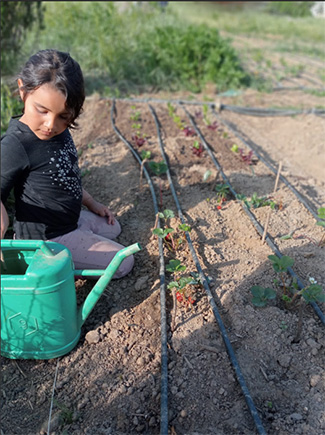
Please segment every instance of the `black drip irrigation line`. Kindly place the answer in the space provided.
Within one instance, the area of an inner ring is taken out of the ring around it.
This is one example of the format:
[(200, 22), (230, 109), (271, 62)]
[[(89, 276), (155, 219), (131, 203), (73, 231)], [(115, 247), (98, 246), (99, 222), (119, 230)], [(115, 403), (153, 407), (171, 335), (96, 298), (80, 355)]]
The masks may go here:
[(281, 109), (269, 109), (257, 108), (243, 107), (230, 105), (226, 105), (220, 104), (220, 110), (226, 110), (237, 113), (250, 116), (264, 117), (277, 116), (290, 116), (302, 114), (313, 114), (322, 116), (325, 115), (325, 109), (318, 109), (314, 108), (308, 109), (299, 109), (295, 110), (293, 109), (289, 110)]
[[(318, 109), (316, 108), (296, 110), (276, 109), (251, 108), (247, 107), (237, 106), (222, 104), (217, 104), (213, 102), (204, 102), (181, 100), (170, 100), (151, 98), (117, 98), (113, 100), (120, 101), (146, 103), (152, 102), (153, 103), (162, 103), (167, 104), (168, 102), (172, 104), (183, 104), (187, 105), (208, 106), (211, 108), (213, 108), (217, 106), (219, 111), (226, 110), (246, 115), (253, 116), (292, 116), (302, 114), (313, 114), (321, 116), (325, 115), (325, 109)], [(218, 95), (215, 96), (218, 98)]]
[(323, 88), (311, 88), (303, 86), (294, 86), (290, 87), (288, 86), (284, 86), (278, 85), (272, 89), (272, 92), (285, 91), (295, 91), (300, 90), (308, 92), (324, 92), (325, 89)]
[[(277, 174), (277, 169), (272, 166), (270, 162), (261, 155), (256, 149), (256, 147), (253, 147), (251, 141), (246, 141), (238, 131), (233, 124), (227, 121), (222, 118), (216, 113), (215, 109), (212, 109), (212, 111), (218, 121), (225, 125), (243, 144), (253, 151), (257, 158), (263, 163), (275, 174)], [(297, 198), (313, 216), (317, 221), (322, 220), (318, 216), (317, 212), (311, 208), (307, 202), (291, 183), (281, 174), (279, 178), (294, 194)]]
[[(194, 261), (202, 283), (204, 287), (210, 305), (212, 309), (217, 322), (231, 362), (235, 371), (239, 383), (250, 412), (253, 418), (258, 433), (262, 435), (266, 435), (266, 433), (255, 406), (243, 376), (233, 348), (229, 339), (224, 325), (208, 283), (201, 266), (191, 240), (189, 233), (185, 231), (186, 238)], [(186, 223), (178, 199), (169, 170), (168, 160), (165, 153), (161, 136), (159, 122), (156, 113), (150, 104), (148, 104), (151, 112), (155, 121), (161, 153), (167, 166), (167, 176), (169, 184), (178, 212), (179, 217), (182, 223)]]
[[(159, 270), (160, 282), (160, 302), (161, 314), (160, 318), (161, 322), (161, 378), (160, 409), (161, 413), (160, 424), (160, 435), (168, 435), (168, 362), (167, 339), (167, 326), (166, 303), (165, 272), (163, 245), (162, 241), (159, 237), (158, 241), (159, 245), (160, 271)], [(152, 197), (156, 217), (159, 211), (158, 209), (157, 200), (153, 184), (147, 170), (144, 166), (142, 167), (142, 161), (140, 157), (129, 142), (125, 139), (116, 126), (114, 118), (114, 114), (116, 113), (115, 100), (113, 100), (111, 110), (111, 121), (114, 131), (118, 136), (126, 145), (132, 153), (142, 168), (148, 182)], [(160, 228), (160, 219), (158, 218), (157, 223), (157, 227)]]
[[(208, 153), (231, 192), (236, 199), (237, 194), (231, 185), (228, 179), (223, 172), (220, 165), (215, 158), (210, 148), (201, 132), (197, 126), (192, 116), (184, 106), (183, 109), (190, 120), (193, 127), (200, 138), (202, 142), (204, 147)], [(262, 237), (264, 233), (264, 228), (257, 220), (255, 216), (247, 206), (242, 202), (240, 202), (243, 209), (253, 224), (259, 235)], [(276, 245), (271, 236), (267, 233), (265, 240), (268, 245), (276, 255), (280, 258), (284, 257)], [(325, 324), (325, 318), (324, 314), (319, 307), (315, 302), (311, 302), (310, 304), (321, 321), (324, 326)], [(292, 278), (296, 280), (300, 290), (306, 287), (305, 286), (299, 277), (295, 273), (292, 268), (288, 268), (288, 271)]]

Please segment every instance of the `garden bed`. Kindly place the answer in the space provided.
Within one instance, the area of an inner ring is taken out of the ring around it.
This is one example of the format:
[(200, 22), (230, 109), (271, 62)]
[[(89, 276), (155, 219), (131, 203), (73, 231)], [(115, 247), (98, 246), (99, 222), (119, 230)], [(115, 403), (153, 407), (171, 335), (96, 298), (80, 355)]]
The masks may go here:
[[(126, 278), (111, 282), (82, 329), (82, 336), (77, 346), (68, 355), (50, 361), (26, 361), (2, 360), (2, 430), (4, 434), (25, 434), (46, 433), (54, 379), (57, 374), (53, 403), (51, 433), (110, 434), (160, 433), (161, 377), (161, 353), (160, 266), (158, 238), (152, 234), (156, 219), (151, 192), (145, 177), (140, 181), (140, 166), (124, 142), (116, 135), (111, 122), (112, 100), (94, 98), (87, 100), (79, 129), (73, 133), (79, 153), (84, 186), (97, 199), (109, 205), (121, 223), (123, 231), (118, 241), (126, 246), (139, 241), (143, 249), (135, 257), (135, 268)], [(266, 432), (276, 434), (322, 433), (325, 429), (323, 404), (324, 384), (323, 358), (324, 348), (324, 327), (312, 307), (305, 307), (300, 339), (295, 342), (298, 320), (298, 308), (285, 305), (277, 287), (277, 297), (264, 308), (254, 307), (250, 287), (257, 285), (276, 288), (273, 281), (277, 277), (267, 256), (274, 254), (268, 244), (264, 244), (239, 201), (229, 194), (223, 203), (214, 187), (224, 183), (206, 150), (194, 155), (193, 143), (200, 140), (197, 134), (187, 137), (172, 118), (167, 103), (150, 103), (160, 122), (162, 139), (176, 193), (186, 222), (191, 227), (190, 236), (204, 274), (212, 279), (209, 285), (248, 388)], [(248, 434), (257, 433), (203, 285), (192, 285), (177, 305), (174, 331), (171, 326), (174, 317), (172, 293), (167, 287), (174, 275), (166, 271), (167, 348), (168, 352), (168, 425), (170, 434)], [(282, 253), (295, 259), (294, 270), (305, 284), (311, 277), (324, 287), (324, 247), (319, 245), (323, 230), (289, 188), (281, 182), (274, 194), (275, 175), (256, 157), (250, 166), (232, 148), (235, 143), (247, 155), (249, 151), (219, 120), (213, 130), (204, 121), (202, 106), (187, 105), (186, 109), (192, 116), (234, 189), (249, 200), (253, 194), (270, 198), (277, 206), (272, 212), (268, 231)], [(323, 142), (324, 119), (313, 115), (300, 115), (293, 118), (255, 118), (221, 111), (220, 116), (232, 122), (262, 150), (276, 168), (283, 161), (282, 173), (316, 209), (324, 205), (325, 195), (318, 147), (310, 146), (306, 159), (306, 142), (301, 136), (302, 129), (307, 132), (310, 145)], [(155, 122), (148, 104), (117, 100), (114, 121), (119, 131), (137, 152), (151, 150), (150, 160), (159, 163), (162, 159)], [(153, 182), (160, 211), (170, 208), (176, 215), (169, 222), (175, 229), (180, 222), (166, 175), (156, 177), (145, 164)], [(164, 265), (177, 258), (187, 268), (185, 274), (198, 271), (187, 243), (182, 243), (176, 253), (164, 247)], [(78, 280), (76, 284), (79, 303), (83, 300), (93, 285), (92, 281)], [(265, 224), (270, 206), (251, 209), (261, 224)], [(192, 125), (182, 107), (174, 105), (175, 113), (186, 126)], [(139, 148), (132, 137), (138, 132), (146, 137), (144, 144)], [(251, 107), (259, 106), (257, 99), (250, 97)], [(268, 131), (286, 133), (270, 138)], [(294, 145), (294, 150), (286, 145), (288, 136)], [(209, 123), (217, 120), (208, 112)]]

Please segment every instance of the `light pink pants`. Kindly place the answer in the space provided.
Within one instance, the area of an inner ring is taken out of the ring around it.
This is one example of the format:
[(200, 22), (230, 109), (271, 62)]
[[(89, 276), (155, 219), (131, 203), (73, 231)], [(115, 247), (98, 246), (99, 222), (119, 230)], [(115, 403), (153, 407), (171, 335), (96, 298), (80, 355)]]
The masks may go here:
[[(125, 247), (111, 240), (116, 238), (120, 234), (121, 230), (120, 225), (116, 219), (113, 225), (107, 223), (107, 218), (99, 216), (89, 211), (82, 210), (80, 216), (77, 229), (61, 236), (51, 239), (51, 241), (59, 243), (67, 247), (71, 253), (74, 264), (76, 269), (105, 269), (112, 260), (115, 254)], [(132, 255), (125, 258), (114, 275), (114, 278), (121, 278), (130, 272), (134, 264), (134, 259)]]

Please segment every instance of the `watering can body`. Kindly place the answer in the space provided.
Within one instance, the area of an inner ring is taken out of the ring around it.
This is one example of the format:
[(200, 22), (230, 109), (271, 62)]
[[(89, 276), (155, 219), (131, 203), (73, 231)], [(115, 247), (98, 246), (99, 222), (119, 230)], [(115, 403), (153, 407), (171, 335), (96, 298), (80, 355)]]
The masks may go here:
[(134, 249), (114, 262), (115, 257), (106, 270), (87, 272), (96, 276), (102, 275), (82, 306), (77, 308), (75, 284), (75, 274), (83, 274), (82, 271), (75, 271), (70, 251), (62, 245), (54, 242), (48, 242), (29, 240), (1, 240), (1, 248), (4, 259), (4, 264), (1, 271), (1, 355), (8, 358), (33, 359), (49, 359), (61, 356), (73, 349), (79, 340), (82, 325), (103, 292), (107, 284), (124, 258), (134, 252), (141, 250), (138, 244)]

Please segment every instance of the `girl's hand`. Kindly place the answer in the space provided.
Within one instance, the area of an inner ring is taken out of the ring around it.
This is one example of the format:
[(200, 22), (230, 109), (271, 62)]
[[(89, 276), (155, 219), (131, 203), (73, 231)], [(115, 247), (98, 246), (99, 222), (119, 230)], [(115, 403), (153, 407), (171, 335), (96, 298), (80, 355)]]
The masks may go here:
[(95, 213), (103, 217), (107, 216), (108, 219), (107, 220), (108, 224), (114, 224), (115, 219), (114, 216), (113, 212), (106, 206), (94, 200), (91, 204), (91, 206), (87, 208), (94, 213)]
[(82, 204), (86, 206), (90, 211), (103, 217), (107, 216), (107, 220), (108, 224), (114, 224), (115, 219), (113, 214), (108, 207), (98, 202), (84, 189), (83, 188), (83, 193)]

